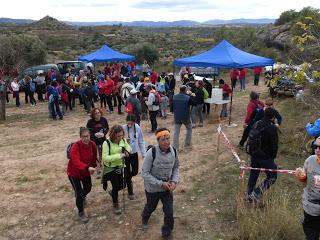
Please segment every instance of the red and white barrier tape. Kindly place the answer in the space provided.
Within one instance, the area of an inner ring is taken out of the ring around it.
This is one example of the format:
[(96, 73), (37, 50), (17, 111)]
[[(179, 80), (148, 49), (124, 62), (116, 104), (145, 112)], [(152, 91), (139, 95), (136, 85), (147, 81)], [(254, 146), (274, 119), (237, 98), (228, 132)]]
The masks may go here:
[(225, 134), (222, 130), (220, 124), (218, 128), (218, 133), (222, 135), (224, 139), (225, 142), (233, 155), (237, 161), (237, 162), (241, 164), (245, 162), (241, 160), (239, 156), (235, 150), (233, 146)]
[(240, 169), (247, 170), (257, 170), (267, 172), (277, 172), (290, 174), (294, 174), (295, 172), (295, 170), (291, 170), (277, 169), (273, 169), (259, 168), (255, 168), (247, 166), (240, 166)]
[(220, 124), (217, 130), (219, 134), (223, 136), (224, 140), (234, 157), (236, 158), (237, 162), (241, 164), (240, 167), (241, 171), (240, 172), (240, 178), (243, 178), (245, 173), (245, 170), (257, 170), (267, 172), (277, 172), (281, 173), (294, 174), (295, 170), (274, 169), (256, 168), (255, 168), (245, 165), (245, 162), (241, 160), (239, 156), (235, 150), (233, 146), (229, 140), (226, 135), (222, 130)]

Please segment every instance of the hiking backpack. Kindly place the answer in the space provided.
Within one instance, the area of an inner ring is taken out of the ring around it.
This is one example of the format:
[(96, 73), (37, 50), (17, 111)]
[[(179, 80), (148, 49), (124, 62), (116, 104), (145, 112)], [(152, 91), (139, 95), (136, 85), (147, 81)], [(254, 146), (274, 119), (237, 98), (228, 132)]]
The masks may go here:
[(250, 121), (251, 125), (253, 125), (264, 117), (264, 111), (263, 106), (259, 105), (257, 105), (252, 114), (251, 123)]
[(125, 112), (129, 114), (134, 114), (134, 108), (132, 102), (128, 101), (127, 101), (125, 109)]
[[(148, 145), (147, 150), (148, 151), (150, 149), (152, 149), (152, 154), (153, 162), (155, 160), (156, 156), (156, 147), (153, 145)], [(177, 153), (176, 149), (172, 146), (171, 147), (173, 148), (175, 156), (175, 159), (177, 157)]]
[(29, 84), (30, 88), (30, 91), (34, 93), (36, 90), (36, 85), (35, 84), (31, 79)]
[(265, 128), (265, 126), (261, 125), (261, 121), (259, 121), (255, 123), (249, 133), (249, 136), (245, 147), (246, 151), (250, 156), (255, 157), (261, 157), (265, 155), (265, 152), (263, 151), (262, 140), (262, 135)]
[(155, 102), (154, 100), (153, 105), (159, 106), (161, 102), (161, 98), (160, 94), (156, 91), (155, 93), (154, 91), (155, 98)]

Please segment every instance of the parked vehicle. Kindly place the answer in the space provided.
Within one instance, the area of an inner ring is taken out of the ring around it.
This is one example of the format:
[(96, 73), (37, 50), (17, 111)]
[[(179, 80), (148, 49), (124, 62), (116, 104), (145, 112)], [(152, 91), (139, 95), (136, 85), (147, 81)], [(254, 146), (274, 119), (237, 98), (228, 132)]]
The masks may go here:
[(21, 76), (18, 78), (22, 78), (26, 75), (30, 76), (34, 76), (40, 73), (43, 73), (46, 77), (47, 75), (47, 73), (53, 68), (55, 69), (57, 76), (57, 80), (60, 81), (62, 76), (59, 71), (58, 66), (55, 64), (43, 64), (45, 65), (40, 65), (32, 66), (27, 68), (23, 71)]
[(57, 64), (59, 71), (62, 75), (66, 74), (67, 70), (70, 69), (73, 74), (79, 74), (79, 71), (82, 70), (86, 70), (87, 64), (85, 62), (79, 61), (64, 61), (57, 63)]

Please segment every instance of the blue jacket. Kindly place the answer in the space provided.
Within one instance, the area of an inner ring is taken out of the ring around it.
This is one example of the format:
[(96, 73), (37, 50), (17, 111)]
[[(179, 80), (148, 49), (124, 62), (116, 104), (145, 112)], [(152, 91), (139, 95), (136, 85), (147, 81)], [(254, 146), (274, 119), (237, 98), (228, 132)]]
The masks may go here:
[(173, 96), (173, 107), (174, 119), (175, 123), (188, 122), (190, 121), (190, 105), (192, 105), (192, 100), (189, 95), (182, 93), (180, 93)]
[(320, 118), (316, 120), (313, 125), (309, 123), (305, 126), (307, 132), (311, 137), (315, 137), (320, 136)]

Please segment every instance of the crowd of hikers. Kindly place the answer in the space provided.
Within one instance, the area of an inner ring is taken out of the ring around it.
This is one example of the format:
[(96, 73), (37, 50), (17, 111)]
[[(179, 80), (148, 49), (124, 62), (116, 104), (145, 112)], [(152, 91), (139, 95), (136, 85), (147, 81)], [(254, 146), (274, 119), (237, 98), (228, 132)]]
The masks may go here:
[[(61, 79), (57, 79), (54, 69), (45, 76), (41, 71), (35, 76), (25, 76), (20, 82), (16, 77), (7, 89), (15, 95), (16, 107), (20, 106), (19, 91), (25, 91), (25, 101), (35, 107), (38, 101), (48, 100), (49, 117), (55, 120), (58, 116), (62, 120), (64, 116), (76, 108), (76, 99), (90, 117), (86, 127), (81, 127), (78, 141), (69, 145), (67, 155), (69, 159), (67, 173), (75, 193), (77, 209), (80, 221), (85, 223), (89, 220), (85, 211), (87, 194), (91, 191), (92, 184), (91, 175), (95, 172), (101, 181), (102, 187), (111, 197), (115, 214), (121, 214), (121, 208), (119, 204), (119, 191), (127, 188), (128, 198), (133, 201), (135, 197), (132, 179), (139, 171), (139, 151), (143, 161), (141, 173), (144, 180), (144, 188), (146, 203), (141, 213), (141, 224), (144, 229), (148, 227), (148, 221), (160, 199), (163, 205), (164, 223), (161, 230), (164, 239), (170, 239), (174, 224), (173, 211), (173, 193), (179, 180), (179, 140), (181, 125), (186, 126), (185, 150), (191, 149), (193, 128), (204, 126), (204, 117), (210, 113), (210, 106), (205, 100), (211, 97), (213, 85), (207, 79), (197, 80), (189, 73), (182, 76), (179, 92), (175, 93), (176, 81), (173, 74), (151, 72), (146, 60), (142, 66), (142, 75), (138, 76), (132, 63), (107, 65), (95, 75), (90, 68), (78, 73), (68, 71)], [(274, 107), (272, 98), (261, 101), (258, 93), (253, 91), (249, 95), (243, 133), (237, 148), (244, 150), (250, 155), (252, 168), (277, 170), (276, 158), (279, 144), (278, 135), (282, 121), (282, 116)], [(305, 161), (304, 167), (296, 169), (296, 175), (299, 180), (307, 183), (303, 197), (304, 220), (303, 227), (307, 239), (319, 239), (320, 213), (320, 134), (319, 119), (313, 124), (307, 124), (306, 131), (316, 138), (312, 145), (312, 156)], [(263, 195), (277, 179), (277, 172), (265, 171), (266, 179), (257, 186), (260, 170), (250, 170), (246, 199), (250, 203), (260, 202)], [(231, 87), (221, 78), (218, 83), (223, 95), (223, 100), (227, 100), (235, 89), (238, 79), (240, 82), (240, 91), (245, 91), (245, 69), (232, 69), (230, 73)], [(146, 147), (143, 132), (139, 124), (144, 120), (150, 120), (150, 132), (156, 136), (157, 144)], [(158, 128), (157, 118), (167, 118), (167, 110), (173, 114), (174, 130), (172, 145), (170, 140), (171, 132), (166, 128)], [(109, 127), (108, 119), (103, 116), (103, 112), (113, 114), (115, 106), (119, 115), (126, 114), (126, 122)], [(262, 68), (254, 68), (254, 85), (258, 85)], [(228, 117), (227, 105), (223, 105), (220, 117)], [(33, 94), (37, 93), (37, 101)]]

